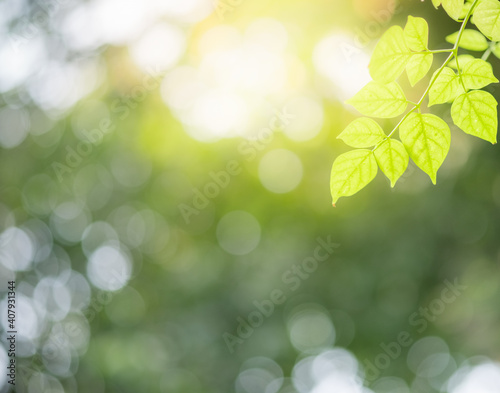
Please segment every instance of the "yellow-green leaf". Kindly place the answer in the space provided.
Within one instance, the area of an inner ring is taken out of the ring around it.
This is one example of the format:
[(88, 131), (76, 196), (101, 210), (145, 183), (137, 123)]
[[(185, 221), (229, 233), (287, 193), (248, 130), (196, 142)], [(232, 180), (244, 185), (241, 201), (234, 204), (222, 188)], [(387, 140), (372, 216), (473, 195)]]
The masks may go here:
[(411, 52), (408, 47), (405, 40), (403, 29), (398, 26), (393, 26), (383, 35), (376, 46), (369, 65), (371, 77), (375, 80), (382, 83), (387, 83), (395, 81), (401, 74), (405, 68), (411, 56)]
[(464, 0), (442, 0), (441, 2), (443, 6), (443, 7), (450, 17), (454, 19), (454, 20), (458, 20), (459, 19), (462, 12), (462, 10), (464, 6)]
[(463, 7), (461, 12), (460, 15), (459, 19), (464, 19), (470, 10), (472, 6), (472, 3), (470, 2), (466, 2)]
[[(459, 82), (459, 78), (457, 74), (449, 67), (445, 67), (439, 74), (433, 84), (429, 92), (429, 106), (445, 103), (450, 101), (456, 98), (460, 94), (464, 92)], [(433, 77), (434, 78), (438, 71), (436, 71)]]
[(471, 61), (475, 59), (475, 57), (471, 55), (465, 54), (461, 55), (458, 56), (458, 57), (451, 60), (449, 64), (450, 67), (454, 69), (457, 69), (457, 65), (456, 64), (458, 59), (458, 63), (460, 67), (460, 69), (463, 69), (466, 64)]
[(338, 137), (351, 147), (360, 148), (372, 147), (383, 141), (386, 136), (378, 123), (371, 119), (367, 118), (359, 118), (350, 123)]
[[(459, 43), (459, 47), (469, 50), (476, 51), (483, 51), (488, 49), (489, 45), (486, 39), (483, 34), (476, 30), (469, 29), (465, 29), (462, 35)], [(458, 37), (459, 32), (456, 32), (446, 37), (446, 41), (450, 43), (455, 44)]]
[(476, 8), (474, 12), (474, 22), (478, 28), (482, 33), (493, 41), (500, 41), (500, 2), (496, 0), (482, 0)]
[(362, 88), (354, 97), (347, 101), (347, 102), (355, 107), (358, 111), (364, 115), (381, 118), (391, 118), (401, 115), (407, 107), (407, 101), (403, 91), (399, 85), (395, 82), (384, 84), (378, 82), (372, 81)]
[(434, 115), (430, 114), (411, 113), (408, 117), (400, 126), (400, 137), (404, 145), (410, 156), (417, 166), (427, 173), (435, 185), (436, 179), (437, 172), (449, 151), (451, 136), (450, 130), (446, 122)]
[(406, 67), (406, 71), (411, 85), (413, 86), (417, 83), (427, 74), (430, 69), (432, 65), (433, 59), (433, 54), (428, 53), (426, 54), (414, 54), (409, 61)]
[(331, 193), (334, 205), (340, 197), (353, 195), (370, 183), (376, 175), (378, 170), (377, 163), (371, 150), (362, 149), (350, 151), (341, 155), (334, 162), (332, 167), (330, 183)]
[(500, 45), (499, 43), (495, 43), (497, 44), (493, 45), (492, 49), (492, 53), (498, 58), (500, 58)]
[(498, 126), (497, 109), (498, 104), (496, 100), (490, 93), (484, 91), (476, 90), (460, 95), (454, 102), (451, 109), (452, 118), (455, 124), (468, 134), (481, 138), (495, 144), (497, 141), (497, 130)]
[(404, 29), (404, 35), (407, 46), (412, 50), (417, 52), (422, 51), (426, 51), (428, 48), (428, 25), (425, 19), (418, 17), (408, 16), (408, 20), (406, 25)]
[(382, 171), (389, 179), (391, 183), (391, 187), (394, 187), (397, 181), (405, 171), (408, 165), (409, 160), (409, 156), (403, 144), (397, 140), (389, 138), (377, 147), (374, 152), (375, 157), (379, 166)]
[(466, 64), (462, 70), (462, 78), (465, 85), (467, 89), (480, 89), (492, 83), (497, 83), (498, 79), (494, 76), (492, 66), (487, 62), (483, 60), (479, 59), (474, 59), (474, 60)]

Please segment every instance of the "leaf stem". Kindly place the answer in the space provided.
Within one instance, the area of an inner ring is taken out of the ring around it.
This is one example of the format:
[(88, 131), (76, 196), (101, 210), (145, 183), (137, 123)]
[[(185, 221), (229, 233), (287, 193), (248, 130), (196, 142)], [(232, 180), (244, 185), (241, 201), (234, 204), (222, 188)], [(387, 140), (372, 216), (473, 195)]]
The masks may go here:
[[(399, 127), (409, 116), (412, 113), (417, 109), (420, 110), (421, 105), (424, 100), (440, 74), (453, 57), (455, 57), (457, 62), (458, 74), (462, 83), (465, 88), (462, 78), (461, 73), (458, 62), (458, 50), (460, 42), (466, 26), (469, 20), (472, 15), (473, 11), (479, 0), (474, 0), (474, 1), (465, 18), (463, 20), (455, 44), (453, 48), (449, 50), (445, 50), (429, 51), (431, 53), (449, 53), (449, 55), (442, 65), (435, 73), (430, 83), (418, 102), (414, 106), (410, 111), (408, 111), (393, 129), (386, 137), (384, 141), (392, 136)], [(374, 151), (382, 142), (373, 148)]]
[(490, 42), (489, 47), (484, 53), (482, 57), (481, 56), (481, 60), (486, 61), (488, 59), (497, 43), (495, 42)]
[(436, 54), (443, 53), (448, 53), (453, 52), (453, 48), (449, 48), (451, 49), (434, 50), (430, 50), (425, 53), (428, 53)]
[(462, 74), (458, 60), (458, 50), (460, 42), (466, 26), (469, 20), (472, 15), (473, 11), (479, 0), (474, 0), (474, 2), (470, 8), (466, 16), (463, 21), (460, 29), (453, 49), (453, 53), (455, 57), (457, 69), (457, 72), (461, 83), (465, 91), (467, 91), (462, 76)]

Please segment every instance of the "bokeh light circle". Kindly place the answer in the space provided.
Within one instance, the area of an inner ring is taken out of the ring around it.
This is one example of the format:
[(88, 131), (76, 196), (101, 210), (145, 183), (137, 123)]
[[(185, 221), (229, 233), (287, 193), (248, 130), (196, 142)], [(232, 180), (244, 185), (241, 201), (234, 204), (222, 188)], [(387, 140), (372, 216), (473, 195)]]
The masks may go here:
[(23, 110), (5, 107), (5, 108), (0, 109), (0, 146), (8, 149), (16, 147), (22, 143), (28, 134), (28, 131), (30, 123), (27, 113)]
[(288, 322), (287, 326), (291, 343), (297, 350), (306, 352), (333, 345), (335, 338), (335, 329), (329, 316), (324, 312), (316, 307), (300, 306), (293, 310)]
[(417, 341), (413, 344), (408, 352), (407, 359), (408, 366), (413, 373), (422, 378), (429, 378), (434, 377), (442, 373), (446, 368), (449, 362), (450, 358), (448, 345), (441, 339), (437, 337), (426, 337)]
[(184, 33), (180, 28), (164, 23), (153, 26), (147, 30), (140, 39), (133, 44), (130, 49), (132, 58), (141, 69), (149, 74), (157, 74), (165, 71), (175, 65), (183, 54), (186, 46)]
[(8, 228), (0, 234), (0, 263), (7, 268), (14, 271), (23, 271), (29, 268), (33, 260), (35, 253), (35, 246), (32, 240), (24, 230), (15, 227)]
[(87, 268), (87, 274), (92, 284), (100, 289), (108, 291), (117, 291), (126, 285), (131, 276), (132, 270), (131, 262), (128, 255), (116, 247), (111, 245), (106, 245), (99, 248), (92, 253), (88, 261)]
[(283, 372), (280, 366), (270, 358), (258, 357), (247, 360), (243, 365), (242, 369), (236, 380), (236, 393), (277, 393), (283, 384)]
[(264, 155), (259, 164), (259, 178), (263, 186), (270, 191), (276, 193), (286, 193), (295, 189), (301, 182), (303, 174), (303, 166), (299, 157), (294, 153), (285, 149), (276, 149), (270, 151)]
[(234, 211), (227, 214), (218, 222), (216, 233), (219, 244), (224, 250), (233, 255), (244, 255), (249, 253), (256, 248), (260, 241), (261, 231), (260, 224), (254, 216), (244, 211)]
[(470, 367), (466, 367), (459, 369), (455, 375), (450, 380), (448, 384), (450, 393), (497, 393), (500, 386), (500, 363), (486, 362), (485, 363)]

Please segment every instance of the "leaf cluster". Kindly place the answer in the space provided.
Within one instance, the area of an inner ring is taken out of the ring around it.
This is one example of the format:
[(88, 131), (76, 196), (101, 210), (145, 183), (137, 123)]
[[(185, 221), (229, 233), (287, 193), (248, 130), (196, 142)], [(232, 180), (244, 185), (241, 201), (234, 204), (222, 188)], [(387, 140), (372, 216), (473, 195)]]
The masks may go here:
[[(432, 0), (434, 7), (442, 6), (451, 18), (462, 23), (460, 30), (445, 39), (454, 45), (451, 49), (433, 50), (428, 49), (429, 26), (424, 18), (409, 16), (405, 27), (395, 26), (388, 29), (376, 45), (369, 67), (372, 80), (347, 102), (364, 116), (355, 120), (345, 128), (338, 138), (357, 150), (350, 151), (337, 157), (332, 167), (330, 186), (334, 205), (340, 197), (350, 196), (358, 192), (374, 179), (379, 169), (386, 175), (393, 187), (406, 170), (410, 159), (436, 183), (437, 173), (450, 150), (451, 134), (449, 125), (436, 115), (422, 112), (422, 103), (428, 98), (427, 106), (450, 103), (453, 123), (466, 133), (496, 144), (497, 138), (497, 101), (491, 94), (481, 89), (493, 83), (499, 83), (487, 58), (492, 54), (500, 58), (500, 3), (496, 0)], [(433, 74), (420, 100), (416, 103), (410, 102), (397, 81), (405, 72), (412, 87), (428, 75), (436, 55), (447, 53), (447, 58)], [(395, 127), (387, 134), (373, 118), (387, 119), (401, 117)], [(481, 58), (458, 52), (465, 49), (469, 51), (484, 52)], [(479, 30), (465, 28), (470, 20)], [(399, 130), (399, 140), (394, 137)]]

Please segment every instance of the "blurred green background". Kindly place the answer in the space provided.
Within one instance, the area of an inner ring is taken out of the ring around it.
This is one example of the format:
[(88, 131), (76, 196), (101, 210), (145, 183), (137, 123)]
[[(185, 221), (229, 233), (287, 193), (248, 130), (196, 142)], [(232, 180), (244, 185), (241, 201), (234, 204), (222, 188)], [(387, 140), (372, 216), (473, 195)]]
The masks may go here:
[[(334, 158), (349, 148), (335, 137), (358, 114), (342, 103), (369, 81), (367, 66), (375, 42), (390, 24), (404, 25), (409, 14), (429, 20), (431, 49), (447, 48), (444, 37), (460, 27), (440, 9), (435, 11), (430, 1), (352, 0), (267, 1), (141, 0), (46, 1), (4, 0), (0, 3), (0, 252), (1, 329), (0, 369), (7, 367), (6, 281), (17, 280), (17, 392), (306, 393), (500, 393), (500, 181), (498, 148), (466, 135), (452, 125), (452, 150), (438, 174), (437, 187), (413, 163), (393, 190), (381, 172), (368, 188), (331, 208), (329, 174)], [(409, 100), (420, 96), (427, 84), (423, 80), (413, 89), (402, 79)], [(449, 120), (448, 105), (432, 108), (435, 113)], [(8, 392), (7, 375), (0, 374), (0, 392)], [(498, 76), (499, 59), (490, 58)], [(498, 99), (498, 86), (487, 88)]]

